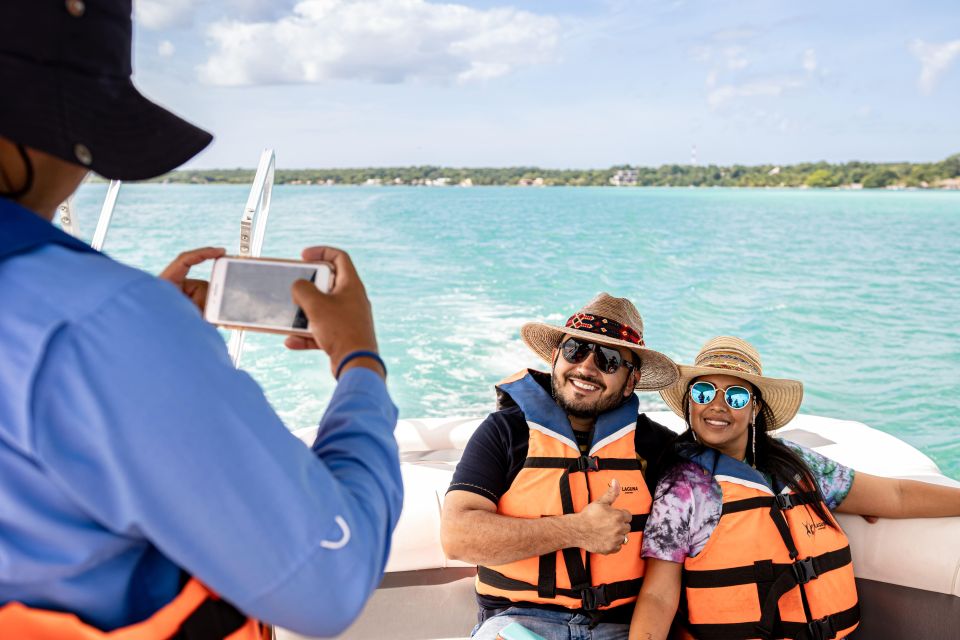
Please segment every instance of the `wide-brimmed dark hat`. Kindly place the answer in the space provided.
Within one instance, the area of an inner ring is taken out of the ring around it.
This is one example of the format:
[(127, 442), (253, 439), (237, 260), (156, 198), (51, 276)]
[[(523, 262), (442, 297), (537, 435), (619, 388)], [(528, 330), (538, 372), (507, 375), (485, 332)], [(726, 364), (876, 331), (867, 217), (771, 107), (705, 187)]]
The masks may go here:
[(521, 328), (521, 337), (525, 344), (548, 364), (553, 364), (553, 351), (558, 347), (563, 336), (568, 335), (605, 345), (628, 348), (640, 359), (640, 378), (635, 389), (653, 391), (662, 389), (674, 383), (679, 376), (677, 366), (669, 357), (657, 351), (646, 348), (643, 336), (643, 321), (635, 306), (625, 298), (613, 297), (606, 293), (600, 293), (566, 321), (563, 328), (539, 322), (526, 323)]
[(212, 136), (146, 99), (131, 82), (131, 0), (1, 0), (0, 5), (0, 136), (77, 164), (85, 165), (106, 178), (132, 180), (154, 177), (176, 168), (208, 145)]

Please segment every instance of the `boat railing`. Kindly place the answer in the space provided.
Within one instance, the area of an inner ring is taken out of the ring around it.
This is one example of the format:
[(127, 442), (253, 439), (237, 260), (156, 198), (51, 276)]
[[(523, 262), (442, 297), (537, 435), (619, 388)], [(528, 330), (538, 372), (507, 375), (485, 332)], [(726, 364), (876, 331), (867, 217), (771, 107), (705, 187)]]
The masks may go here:
[(91, 245), (95, 250), (100, 251), (104, 245), (113, 214), (117, 201), (122, 182), (118, 180), (112, 180), (108, 186), (106, 196), (99, 215), (98, 222), (91, 241)]
[[(103, 203), (91, 242), (91, 247), (98, 251), (102, 250), (117, 201), (122, 181), (112, 180), (108, 186), (105, 199)], [(59, 222), (62, 229), (73, 237), (80, 238), (81, 234), (79, 215), (75, 203), (72, 195), (58, 207)]]
[[(262, 153), (249, 195), (241, 217), (240, 230), (239, 257), (259, 257), (261, 252), (270, 209), (275, 170), (275, 153), (273, 149), (264, 149)], [(234, 366), (238, 367), (245, 340), (245, 332), (241, 330), (233, 330), (228, 343), (228, 351)]]

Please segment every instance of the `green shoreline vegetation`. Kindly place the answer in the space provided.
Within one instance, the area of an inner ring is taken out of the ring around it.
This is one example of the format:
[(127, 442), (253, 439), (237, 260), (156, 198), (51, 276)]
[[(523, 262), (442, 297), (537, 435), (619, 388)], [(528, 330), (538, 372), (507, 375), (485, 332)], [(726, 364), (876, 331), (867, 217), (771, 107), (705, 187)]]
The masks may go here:
[[(655, 168), (624, 165), (603, 169), (542, 169), (534, 167), (484, 168), (451, 168), (431, 166), (380, 168), (308, 169), (277, 169), (275, 175), (276, 184), (305, 185), (517, 186), (646, 186), (703, 187), (833, 188), (866, 189), (889, 188), (960, 189), (960, 153), (935, 163), (877, 163), (855, 162), (831, 164), (825, 162), (788, 165), (723, 166), (709, 165), (665, 165)], [(249, 184), (254, 176), (254, 169), (225, 169), (177, 170), (148, 182), (214, 184)]]

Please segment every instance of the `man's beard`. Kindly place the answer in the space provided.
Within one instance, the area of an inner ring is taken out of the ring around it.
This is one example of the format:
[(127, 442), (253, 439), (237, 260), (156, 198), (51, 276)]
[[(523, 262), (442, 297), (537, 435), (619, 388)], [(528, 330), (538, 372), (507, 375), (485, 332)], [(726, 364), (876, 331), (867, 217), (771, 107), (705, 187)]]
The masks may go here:
[(564, 383), (572, 377), (568, 375), (562, 382), (555, 372), (551, 377), (552, 394), (559, 407), (568, 415), (581, 419), (597, 418), (601, 414), (616, 408), (625, 400), (623, 393), (631, 381), (629, 375), (617, 393), (609, 397), (602, 396), (607, 387), (601, 381), (573, 375), (573, 379), (580, 379), (601, 387), (601, 397), (591, 402), (568, 402), (563, 393)]

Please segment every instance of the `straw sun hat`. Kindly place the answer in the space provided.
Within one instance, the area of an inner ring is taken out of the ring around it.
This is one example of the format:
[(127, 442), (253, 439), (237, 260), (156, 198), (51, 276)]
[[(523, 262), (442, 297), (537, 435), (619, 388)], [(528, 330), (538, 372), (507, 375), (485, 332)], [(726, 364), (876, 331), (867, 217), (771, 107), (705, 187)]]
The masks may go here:
[(564, 328), (537, 322), (527, 323), (521, 327), (521, 337), (525, 344), (548, 364), (553, 364), (553, 350), (558, 347), (563, 336), (568, 335), (606, 346), (626, 348), (636, 354), (641, 363), (640, 379), (635, 389), (653, 391), (660, 390), (674, 383), (679, 375), (674, 362), (662, 353), (646, 348), (643, 338), (643, 321), (635, 306), (627, 299), (613, 297), (606, 293), (600, 293), (566, 321)]
[(768, 425), (768, 430), (780, 428), (791, 420), (799, 409), (803, 395), (803, 386), (801, 381), (763, 377), (759, 353), (750, 343), (736, 337), (720, 336), (709, 340), (700, 350), (693, 366), (679, 365), (680, 377), (674, 385), (661, 391), (661, 395), (670, 408), (679, 416), (684, 417), (683, 398), (692, 380), (700, 376), (713, 375), (729, 375), (745, 380), (760, 390), (764, 402), (770, 409), (774, 417), (773, 424)]

